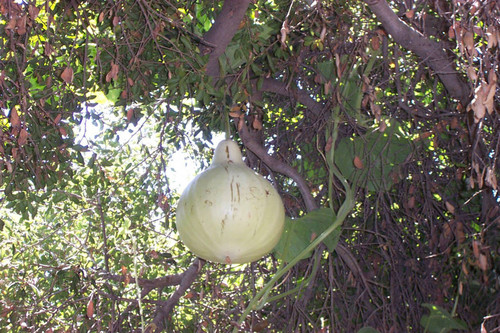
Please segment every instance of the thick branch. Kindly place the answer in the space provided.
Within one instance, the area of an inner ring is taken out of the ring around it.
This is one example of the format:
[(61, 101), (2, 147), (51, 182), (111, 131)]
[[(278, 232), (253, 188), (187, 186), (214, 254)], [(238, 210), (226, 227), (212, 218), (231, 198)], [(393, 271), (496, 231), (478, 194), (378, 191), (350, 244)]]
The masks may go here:
[(246, 11), (250, 3), (250, 0), (225, 0), (222, 8), (210, 30), (202, 37), (204, 41), (210, 44), (216, 45), (215, 49), (204, 46), (200, 47), (203, 54), (210, 54), (206, 69), (207, 74), (215, 78), (219, 76), (219, 65), (218, 58), (224, 53), (226, 48), (236, 33), (241, 22), (245, 16)]
[(167, 301), (163, 302), (162, 306), (159, 309), (152, 323), (146, 328), (145, 332), (148, 333), (156, 332), (160, 332), (164, 330), (165, 326), (166, 319), (177, 303), (181, 297), (191, 285), (194, 281), (198, 275), (198, 274), (205, 263), (203, 259), (196, 258), (192, 264), (182, 275), (181, 282), (179, 286), (175, 292), (171, 296)]
[(389, 6), (386, 0), (364, 0), (382, 24), (385, 29), (394, 39), (400, 45), (418, 55), (437, 75), (450, 95), (460, 101), (465, 105), (469, 100), (470, 89), (461, 76), (455, 69), (455, 65), (440, 45), (436, 42), (425, 37), (413, 29), (400, 19)]

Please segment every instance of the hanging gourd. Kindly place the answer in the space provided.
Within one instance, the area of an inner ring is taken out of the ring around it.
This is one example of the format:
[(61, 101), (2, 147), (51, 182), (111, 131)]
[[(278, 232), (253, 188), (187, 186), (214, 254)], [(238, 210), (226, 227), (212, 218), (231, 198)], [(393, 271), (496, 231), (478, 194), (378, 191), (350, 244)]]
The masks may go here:
[(278, 193), (269, 182), (244, 164), (240, 150), (237, 144), (230, 140), (223, 140), (216, 148), (211, 166), (192, 180), (182, 194), (178, 203), (176, 217), (177, 230), (183, 243), (195, 254), (204, 259), (220, 263), (235, 264), (251, 262), (260, 258), (271, 251), (280, 239), (283, 230), (285, 217), (283, 204)]

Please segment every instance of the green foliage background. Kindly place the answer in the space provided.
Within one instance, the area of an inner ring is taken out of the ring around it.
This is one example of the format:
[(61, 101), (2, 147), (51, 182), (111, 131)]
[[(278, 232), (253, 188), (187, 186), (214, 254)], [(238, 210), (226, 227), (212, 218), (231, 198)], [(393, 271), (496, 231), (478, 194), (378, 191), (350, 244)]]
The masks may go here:
[[(363, 1), (322, 1), (316, 5), (303, 1), (252, 1), (237, 32), (219, 60), (221, 81), (205, 74), (209, 54), (204, 36), (212, 27), (224, 2), (210, 1), (0, 1), (0, 332), (131, 331), (144, 329), (152, 321), (160, 305), (176, 291), (180, 276), (193, 262), (194, 256), (179, 242), (175, 228), (175, 207), (180, 193), (169, 185), (176, 176), (171, 156), (182, 150), (203, 169), (210, 161), (213, 136), (224, 131), (227, 113), (238, 109), (257, 142), (266, 146), (269, 154), (297, 170), (307, 182), (319, 210), (308, 213), (295, 179), (275, 172), (242, 144), (248, 164), (270, 179), (279, 190), (287, 211), (288, 232), (275, 253), (249, 265), (229, 266), (207, 263), (166, 321), (168, 332), (231, 331), (251, 299), (276, 271), (328, 227), (346, 196), (338, 177), (333, 177), (331, 153), (335, 152), (335, 165), (356, 190), (356, 204), (344, 224), (307, 258), (300, 261), (273, 289), (266, 304), (243, 320), (241, 331), (355, 332), (366, 325), (383, 332), (496, 329), (500, 326), (500, 213), (497, 190), (499, 134), (497, 80), (500, 36), (498, 4), (454, 1), (397, 1), (389, 3), (402, 20), (427, 38), (441, 43), (472, 93), (468, 101), (456, 101), (422, 60), (393, 41)], [(493, 86), (493, 108), (477, 120), (477, 103), (485, 86)], [(338, 242), (350, 252), (346, 257), (333, 250)], [(172, 283), (162, 283), (164, 277), (173, 277)], [(234, 139), (242, 142), (235, 127)], [(287, 89), (275, 88), (276, 81)]]

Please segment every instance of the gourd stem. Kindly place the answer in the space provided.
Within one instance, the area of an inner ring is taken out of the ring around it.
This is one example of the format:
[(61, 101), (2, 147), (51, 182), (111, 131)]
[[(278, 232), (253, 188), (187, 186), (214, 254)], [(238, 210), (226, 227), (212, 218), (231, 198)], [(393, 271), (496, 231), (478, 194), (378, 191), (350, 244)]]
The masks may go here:
[(224, 111), (225, 125), (225, 138), (226, 140), (230, 140), (231, 134), (230, 126), (229, 113), (226, 107), (225, 113)]

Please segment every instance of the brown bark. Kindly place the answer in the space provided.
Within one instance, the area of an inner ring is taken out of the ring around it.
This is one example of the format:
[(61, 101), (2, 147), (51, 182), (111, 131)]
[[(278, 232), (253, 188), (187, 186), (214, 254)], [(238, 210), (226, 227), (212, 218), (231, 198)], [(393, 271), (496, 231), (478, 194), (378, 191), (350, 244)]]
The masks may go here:
[(235, 35), (242, 20), (244, 19), (246, 11), (250, 3), (250, 0), (226, 0), (224, 3), (222, 8), (210, 30), (203, 36), (203, 40), (210, 44), (215, 45), (214, 49), (202, 45), (201, 50), (203, 54), (210, 54), (206, 69), (207, 74), (217, 79), (219, 76), (219, 65), (218, 58), (224, 53), (227, 46)]
[(463, 77), (457, 72), (455, 64), (446, 53), (440, 44), (435, 41), (429, 39), (413, 29), (400, 19), (389, 6), (386, 0), (364, 0), (382, 24), (385, 30), (393, 37), (395, 42), (418, 55), (436, 74), (447, 90), (450, 96), (458, 100), (464, 105), (468, 104), (470, 97), (470, 90)]
[(146, 333), (158, 332), (162, 332), (166, 327), (165, 323), (168, 316), (178, 302), (180, 298), (186, 291), (191, 285), (194, 282), (205, 262), (204, 260), (198, 258), (194, 260), (192, 264), (182, 275), (180, 284), (176, 291), (172, 294), (168, 300), (164, 302), (158, 309), (157, 313), (153, 321), (145, 330)]

